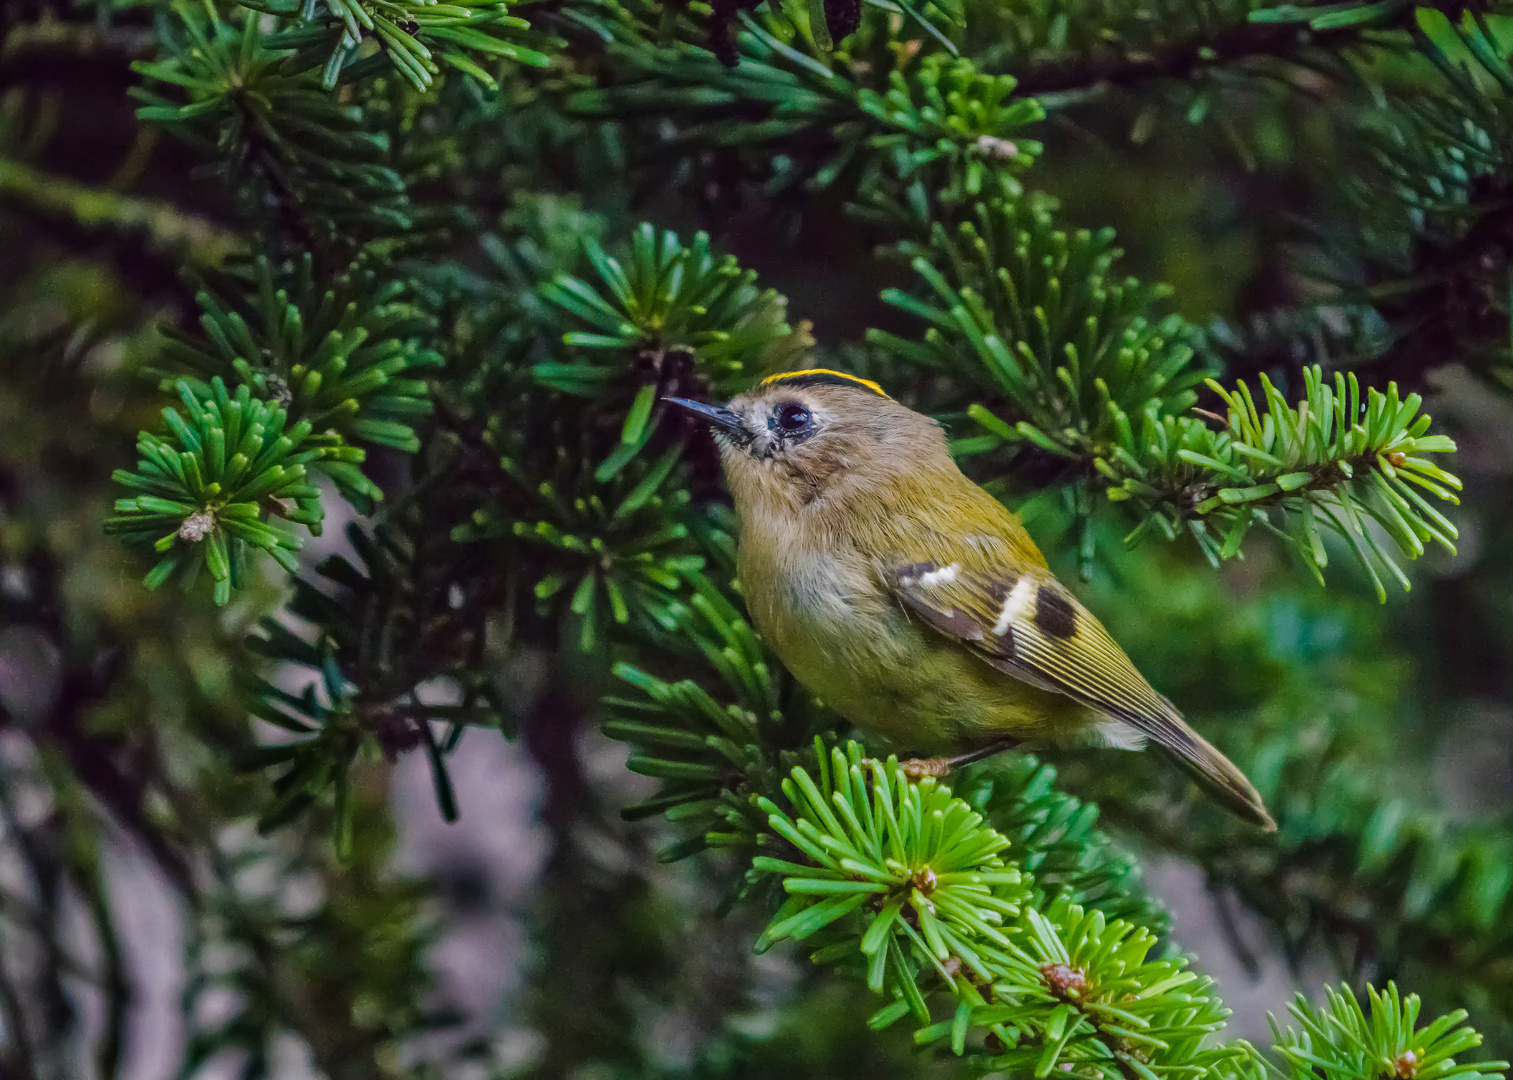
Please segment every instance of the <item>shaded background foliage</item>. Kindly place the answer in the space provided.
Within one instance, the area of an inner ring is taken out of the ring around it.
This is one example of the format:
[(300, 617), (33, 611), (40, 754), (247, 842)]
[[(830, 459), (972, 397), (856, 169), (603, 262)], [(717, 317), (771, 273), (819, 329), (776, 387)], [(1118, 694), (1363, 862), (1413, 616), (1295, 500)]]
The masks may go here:
[[(1513, 595), (1508, 424), (1513, 27), (1496, 4), (1035, 2), (865, 6), (857, 33), (827, 49), (823, 9), (569, 0), (559, 3), (2, 3), (0, 36), (0, 1072), (7, 1076), (939, 1076), (1036, 1073), (1444, 1076), (1432, 1050), (1486, 1062), (1513, 1051), (1513, 851), (1507, 828)], [(951, 785), (980, 814), (960, 866), (905, 829), (903, 867), (832, 871), (807, 828), (872, 851), (887, 800), (920, 798), (969, 820), (939, 789), (895, 790), (844, 750), (847, 733), (765, 656), (731, 589), (731, 524), (708, 439), (657, 404), (664, 393), (725, 397), (770, 372), (820, 363), (860, 372), (943, 420), (968, 471), (1022, 511), (1039, 544), (1150, 677), (1257, 780), (1282, 828), (1265, 837), (1229, 822), (1149, 757), (1090, 751), (980, 765)], [(1223, 929), (1195, 958), (1241, 1012), (1227, 1033), (1270, 1043), (1245, 971), (1282, 968), (1319, 1008), (1299, 1005), (1267, 1066), (1234, 1041), (1195, 1039), (1220, 1007), (1170, 968), (1208, 920)], [(1384, 1020), (1417, 1006), (1365, 996), (1390, 981), (1423, 998), (1422, 1021), (1465, 1008), (1487, 1045), (1442, 1030), (1415, 1041)], [(793, 769), (879, 817), (829, 822)], [(1352, 985), (1379, 1025), (1360, 1030), (1353, 998), (1323, 998), (1324, 982)], [(879, 900), (829, 922), (844, 889)], [(935, 953), (932, 894), (954, 944)], [(989, 874), (988, 895), (950, 872)]]

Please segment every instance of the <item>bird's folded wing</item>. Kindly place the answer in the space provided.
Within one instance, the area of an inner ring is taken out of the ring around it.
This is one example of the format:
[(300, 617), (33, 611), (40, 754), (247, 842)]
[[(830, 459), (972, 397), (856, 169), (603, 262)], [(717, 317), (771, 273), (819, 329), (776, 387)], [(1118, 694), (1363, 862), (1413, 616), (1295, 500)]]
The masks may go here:
[(972, 567), (965, 561), (946, 563), (911, 563), (887, 567), (883, 573), (890, 589), (908, 608), (936, 630), (969, 646), (993, 667), (1022, 680), (1079, 701), (1101, 713), (1124, 721), (1159, 743), (1182, 754), (1196, 752), (1192, 735), (1171, 704), (1148, 684), (1099, 622), (1046, 571), (1034, 567), (1022, 572)]

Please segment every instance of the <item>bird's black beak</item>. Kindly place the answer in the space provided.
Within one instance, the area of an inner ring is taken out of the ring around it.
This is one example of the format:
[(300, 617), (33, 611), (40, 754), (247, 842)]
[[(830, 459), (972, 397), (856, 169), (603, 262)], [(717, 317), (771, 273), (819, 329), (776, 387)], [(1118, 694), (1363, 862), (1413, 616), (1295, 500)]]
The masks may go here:
[(712, 405), (678, 397), (664, 397), (664, 401), (682, 408), (729, 434), (740, 442), (748, 441), (749, 435), (739, 414), (726, 407)]

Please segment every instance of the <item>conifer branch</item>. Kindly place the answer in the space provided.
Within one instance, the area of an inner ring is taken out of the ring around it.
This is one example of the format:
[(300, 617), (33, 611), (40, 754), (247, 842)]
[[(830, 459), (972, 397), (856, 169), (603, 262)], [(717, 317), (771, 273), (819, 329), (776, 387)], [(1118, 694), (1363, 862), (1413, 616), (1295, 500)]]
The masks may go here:
[[(1464, 1062), (1479, 1040), (1456, 1013), (1420, 1026), (1417, 999), (1388, 991), (1294, 1007), (1300, 1029), (1277, 1033), (1280, 1069), (1243, 1044), (1215, 1041), (1226, 1013), (1206, 982), (1160, 944), (1168, 920), (1141, 887), (1133, 860), (1095, 827), (1096, 810), (1055, 790), (1051, 770), (1030, 759), (963, 777), (957, 793), (874, 760), (775, 663), (737, 607), (729, 515), (713, 499), (709, 447), (659, 405), (670, 390), (726, 397), (814, 346), (781, 298), (700, 233), (689, 242), (646, 224), (622, 247), (585, 242), (578, 261), (531, 238), (491, 236), (441, 265), (394, 264), (442, 236), (421, 200), (429, 186), (454, 218), (512, 169), (549, 189), (541, 163), (507, 164), (455, 141), (532, 116), (558, 137), (573, 124), (648, 121), (671, 134), (652, 148), (685, 184), (706, 151), (730, 156), (771, 194), (831, 189), (913, 266), (920, 281), (885, 297), (923, 330), (871, 335), (890, 388), (981, 428), (956, 446), (1005, 473), (1051, 459), (1085, 511), (1095, 489), (1137, 512), (1141, 532), (1188, 530), (1213, 560), (1236, 555), (1254, 525), (1287, 534), (1316, 573), (1327, 560), (1319, 526), (1335, 529), (1380, 583), (1380, 530), (1411, 558), (1456, 529), (1420, 492), (1451, 502), (1460, 483), (1424, 456), (1454, 449), (1409, 397), (1310, 369), (1301, 387), (1215, 383), (1203, 335), (1164, 307), (1164, 290), (1118, 274), (1112, 233), (1063, 231), (1053, 201), (1024, 191), (1042, 108), (1028, 93), (1189, 75), (1258, 58), (1330, 55), (1416, 13), (1399, 0), (1262, 10), (1263, 19), (1146, 49), (1035, 61), (1019, 84), (971, 58), (948, 58), (945, 35), (902, 2), (924, 45), (870, 15), (842, 49), (826, 39), (841, 5), (794, 7), (740, 20), (739, 67), (727, 69), (719, 26), (735, 7), (714, 7), (715, 48), (689, 11), (607, 1), (564, 4), (546, 18), (602, 43), (590, 62), (532, 81), (515, 67), (546, 67), (555, 49), (500, 4), (247, 0), (249, 12), (164, 11), (160, 59), (142, 66), (141, 116), (183, 137), (226, 182), (245, 234), (266, 257), (200, 293), (201, 329), (168, 333), (158, 374), (179, 399), (162, 434), (143, 434), (110, 529), (158, 554), (149, 585), (208, 572), (224, 604), (260, 549), (297, 574), (298, 530), (322, 528), (321, 476), (363, 514), (378, 511), (379, 484), (361, 468), (371, 445), (410, 455), (416, 474), (374, 525), (349, 532), (356, 554), (295, 579), (289, 611), (317, 629), (309, 638), (269, 616), (251, 645), (259, 661), (303, 680), (293, 691), (248, 664), (248, 714), (282, 734), (242, 748), (246, 767), (275, 774), (257, 811), (265, 831), (303, 818), (330, 832), (351, 873), (330, 872), (334, 899), (301, 932), (358, 952), (374, 933), (396, 942), (367, 1035), (352, 1031), (354, 1005), (375, 973), (276, 955), (277, 912), (239, 903), (228, 934), (250, 957), (220, 976), (199, 965), (191, 997), (225, 985), (249, 1003), (224, 1029), (195, 1031), (191, 1069), (228, 1045), (262, 1053), (295, 1009), (343, 1013), (308, 1041), (332, 1077), (363, 1074), (380, 1039), (422, 1029), (414, 906), (403, 888), (379, 889), (361, 787), (364, 760), (424, 752), (444, 816), (459, 813), (446, 764), (468, 726), (509, 727), (493, 672), (517, 634), (544, 652), (566, 642), (576, 671), (612, 670), (629, 688), (604, 702), (605, 732), (632, 745), (629, 768), (661, 784), (629, 817), (665, 816), (677, 835), (667, 859), (716, 847), (734, 868), (726, 900), (775, 912), (759, 945), (800, 939), (883, 995), (874, 1028), (913, 1019), (917, 1041), (1016, 1075), (1059, 1070), (1111, 1080), (1481, 1078), (1506, 1066)], [(1423, 833), (1396, 828), (1380, 807), (1340, 829), (1356, 871), (1413, 863), (1409, 886), (1475, 913), (1449, 929), (1485, 944), (1509, 894), (1501, 848), (1479, 848), (1444, 876)], [(1458, 289), (1468, 252), (1504, 223), (1491, 214), (1449, 235), (1441, 281)], [(1218, 431), (1194, 407), (1205, 384), (1229, 406)], [(570, 114), (514, 106), (568, 87)], [(459, 402), (430, 427), (433, 377)], [(419, 689), (440, 679), (457, 695), (439, 706)], [(455, 184), (449, 168), (484, 160), (490, 165)], [(576, 239), (597, 223), (582, 215), (559, 228)], [(1234, 880), (1255, 889), (1259, 872), (1242, 865)], [(1274, 874), (1282, 859), (1243, 849)], [(1472, 336), (1499, 325), (1495, 303)], [(1297, 893), (1265, 879), (1284, 906)]]
[(96, 22), (70, 21), (55, 16), (34, 21), (8, 20), (4, 25), (4, 36), (0, 43), (0, 87), (8, 80), (29, 83), (32, 72), (17, 70), (18, 63), (57, 63), (67, 57), (97, 59), (103, 56), (130, 60), (147, 57), (156, 46), (156, 37), (150, 30), (140, 26), (112, 25), (103, 26)]
[(396, 168), (389, 139), (365, 125), (361, 112), (340, 105), (312, 71), (288, 64), (291, 48), (263, 30), (260, 18), (249, 14), (238, 21), (183, 8), (165, 30), (163, 58), (134, 65), (147, 84), (132, 91), (144, 103), (137, 116), (158, 123), (200, 151), (238, 200), (245, 219), (254, 221), (272, 216), (299, 251), (343, 251), (349, 257), (367, 240), (416, 226), (404, 178)]
[[(932, 247), (912, 261), (927, 287), (929, 301), (895, 289), (884, 298), (932, 324), (922, 343), (875, 331), (871, 341), (923, 367), (964, 376), (1005, 403), (1008, 418), (975, 401), (967, 410), (987, 434), (958, 443), (958, 451), (978, 453), (1005, 446), (1048, 454), (1071, 469), (1103, 478), (1109, 499), (1134, 505), (1141, 518), (1130, 540), (1156, 530), (1173, 539), (1184, 528), (1213, 562), (1236, 555), (1254, 523), (1289, 537), (1317, 576), (1328, 562), (1319, 527), (1341, 534), (1385, 598), (1379, 566), (1408, 587), (1409, 581), (1362, 522), (1367, 517), (1387, 531), (1403, 554), (1415, 559), (1429, 540), (1453, 551), (1454, 527), (1417, 489), (1452, 502), (1460, 481), (1418, 455), (1451, 451), (1455, 444), (1444, 436), (1430, 436), (1417, 394), (1401, 400), (1394, 386), (1362, 395), (1354, 375), (1328, 387), (1317, 368), (1306, 374), (1305, 400), (1294, 410), (1263, 375), (1266, 413), (1259, 412), (1243, 382), (1233, 394), (1208, 379), (1230, 408), (1224, 432), (1214, 432), (1200, 417), (1184, 415), (1197, 401), (1193, 387), (1205, 374), (1195, 361), (1196, 334), (1173, 316), (1152, 324), (1145, 313), (1162, 294), (1131, 279), (1113, 279), (1112, 233), (1067, 235), (1054, 229), (1048, 207), (986, 206), (952, 235), (937, 225)], [(1272, 506), (1293, 512), (1290, 529), (1268, 516)]]
[[(1148, 798), (1130, 798), (1127, 784), (1111, 777), (1092, 778), (1091, 791), (1112, 822), (1204, 867), (1212, 888), (1232, 891), (1248, 908), (1260, 914), (1288, 957), (1296, 961), (1318, 944), (1327, 948), (1338, 970), (1352, 979), (1375, 978), (1412, 970), (1424, 996), (1438, 1008), (1479, 1007), (1508, 995), (1513, 939), (1506, 930), (1513, 915), (1513, 884), (1503, 820), (1456, 826), (1401, 794), (1385, 793), (1363, 778), (1339, 736), (1325, 730), (1306, 751), (1287, 733), (1259, 741), (1247, 752), (1250, 770), (1280, 822), (1275, 842), (1258, 843), (1191, 803), (1164, 806), (1160, 813), (1150, 814)], [(1143, 794), (1150, 780), (1144, 775), (1135, 782)]]
[(1507, 233), (1512, 224), (1513, 166), (1505, 134), (1513, 114), (1509, 96), (1513, 81), (1508, 48), (1476, 5), (1448, 4), (1444, 13), (1455, 18), (1413, 27), (1414, 42), (1438, 76), (1430, 87), (1389, 90), (1390, 108), (1365, 112), (1359, 127), (1373, 149), (1378, 168), (1356, 179), (1348, 190), (1358, 215), (1349, 246), (1357, 261), (1330, 264), (1334, 300), (1380, 319), (1376, 334), (1344, 343), (1352, 352), (1372, 357), (1372, 376), (1393, 379), (1410, 388), (1424, 387), (1429, 373), (1455, 358), (1503, 389), (1513, 385), (1506, 333), (1509, 319)]
[(582, 18), (610, 41), (610, 56), (619, 71), (615, 85), (573, 95), (568, 107), (588, 116), (637, 116), (652, 110), (676, 123), (673, 145), (683, 153), (710, 146), (749, 160), (754, 179), (772, 194), (800, 190), (839, 189), (859, 214), (879, 218), (894, 237), (926, 229), (936, 214), (958, 211), (985, 197), (1017, 198), (1023, 191), (1019, 179), (1042, 148), (1023, 131), (1045, 115), (1036, 100), (1016, 97), (1013, 78), (988, 75), (967, 59), (932, 53), (916, 64), (898, 63), (875, 46), (820, 61), (754, 22), (736, 39), (742, 59), (739, 68), (728, 69), (704, 49), (689, 43), (652, 45), (639, 21), (623, 15), (613, 20), (592, 7)]
[(1160, 43), (1154, 48), (1002, 64), (1017, 80), (1019, 94), (1031, 96), (1091, 90), (1104, 85), (1128, 87), (1152, 81), (1195, 78), (1219, 68), (1265, 59), (1287, 60), (1306, 53), (1332, 54), (1354, 45), (1371, 45), (1374, 26), (1340, 26), (1315, 30), (1306, 23), (1238, 21), (1229, 27), (1200, 31), (1183, 40)]
[(182, 260), (188, 266), (206, 269), (218, 267), (240, 248), (240, 239), (218, 225), (166, 203), (79, 184), (62, 177), (50, 175), (20, 162), (0, 155), (0, 201), (23, 205), (31, 213), (62, 218), (87, 231), (115, 230), (127, 234), (141, 234), (154, 249)]
[[(1045, 772), (1032, 761), (1013, 764), (986, 788), (968, 778), (966, 803), (929, 781), (912, 786), (889, 764), (865, 760), (857, 744), (829, 748), (817, 738), (815, 759), (801, 748), (807, 723), (792, 724), (771, 665), (735, 612), (706, 584), (679, 635), (703, 658), (709, 678), (669, 683), (623, 665), (619, 673), (645, 696), (612, 699), (607, 732), (637, 745), (630, 767), (663, 780), (663, 791), (627, 815), (667, 814), (686, 834), (664, 857), (679, 859), (706, 845), (744, 853), (753, 867), (735, 891), (757, 901), (779, 880), (784, 898), (759, 945), (804, 940), (817, 961), (848, 968), (885, 997), (870, 1025), (884, 1027), (913, 1014), (919, 1042), (974, 1055), (984, 1068), (1043, 1068), (1064, 1059), (1109, 1077), (1160, 1075), (1185, 1068), (1261, 1078), (1269, 1071), (1245, 1044), (1211, 1047), (1202, 1036), (1222, 1025), (1223, 1010), (1180, 960), (1148, 958), (1155, 938), (1104, 913), (1138, 897), (1116, 886), (1087, 911), (1077, 905), (1077, 878), (1059, 877), (1043, 824), (1069, 820), (1061, 809), (1046, 814)], [(1371, 1062), (1395, 1063), (1411, 1052), (1420, 1067), (1463, 1053), (1480, 1039), (1468, 1031), (1436, 1044), (1465, 1014), (1454, 1013), (1422, 1032), (1416, 1026), (1418, 999), (1400, 1000), (1390, 985), (1385, 995), (1370, 995), (1372, 1028), (1353, 996), (1330, 996), (1328, 1024), (1301, 999), (1293, 1009), (1304, 1031), (1278, 1031), (1280, 1053), (1295, 1064), (1311, 1054), (1342, 1075), (1375, 1076)], [(1413, 843), (1411, 830), (1387, 834), (1377, 828), (1372, 866), (1430, 865), (1411, 854), (1393, 855), (1394, 844)], [(1486, 884), (1467, 879), (1457, 865), (1434, 863), (1436, 880), (1465, 887), (1495, 906)], [(1096, 892), (1117, 882), (1116, 860), (1078, 882)], [(1420, 884), (1408, 883), (1425, 911), (1468, 910), (1436, 903)], [(1220, 863), (1240, 868), (1267, 861), (1233, 849)], [(1137, 903), (1125, 910), (1143, 919), (1161, 915)], [(1443, 1066), (1493, 1074), (1505, 1065)], [(1489, 870), (1501, 864), (1496, 856), (1476, 862)]]

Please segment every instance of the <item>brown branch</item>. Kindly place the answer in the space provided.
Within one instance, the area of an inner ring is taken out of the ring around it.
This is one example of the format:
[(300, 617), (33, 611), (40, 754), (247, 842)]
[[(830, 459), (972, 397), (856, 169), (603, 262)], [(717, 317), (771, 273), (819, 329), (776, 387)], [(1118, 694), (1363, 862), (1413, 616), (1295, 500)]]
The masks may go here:
[(141, 234), (151, 247), (198, 267), (217, 267), (242, 246), (241, 239), (212, 222), (163, 201), (130, 196), (82, 184), (63, 176), (41, 172), (19, 161), (0, 156), (0, 203), (15, 203), (33, 214), (61, 218), (87, 233), (114, 231)]
[(103, 71), (124, 82), (131, 81), (131, 61), (149, 58), (157, 49), (157, 38), (150, 26), (100, 25), (94, 22), (67, 21), (52, 16), (33, 21), (18, 21), (6, 26), (0, 42), (0, 69), (8, 79), (26, 82), (28, 78), (61, 81), (70, 76), (76, 78), (90, 70)]
[(1158, 79), (1186, 79), (1211, 69), (1263, 57), (1288, 58), (1310, 49), (1337, 51), (1352, 44), (1368, 44), (1360, 26), (1314, 32), (1304, 23), (1241, 23), (1211, 34), (1198, 34), (1152, 50), (1104, 54), (1034, 62), (1017, 71), (1010, 71), (1018, 80), (1016, 93), (1025, 96), (1081, 90), (1103, 85), (1131, 85)]

